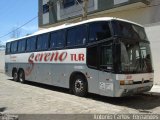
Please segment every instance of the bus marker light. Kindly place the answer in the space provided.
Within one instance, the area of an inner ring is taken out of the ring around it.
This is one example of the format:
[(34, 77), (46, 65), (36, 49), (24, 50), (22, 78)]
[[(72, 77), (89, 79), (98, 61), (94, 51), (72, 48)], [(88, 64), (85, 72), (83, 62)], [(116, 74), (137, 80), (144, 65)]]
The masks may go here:
[(121, 80), (120, 83), (120, 85), (129, 85), (133, 84), (133, 80)]
[(121, 80), (120, 83), (120, 85), (125, 85), (125, 81), (123, 80)]

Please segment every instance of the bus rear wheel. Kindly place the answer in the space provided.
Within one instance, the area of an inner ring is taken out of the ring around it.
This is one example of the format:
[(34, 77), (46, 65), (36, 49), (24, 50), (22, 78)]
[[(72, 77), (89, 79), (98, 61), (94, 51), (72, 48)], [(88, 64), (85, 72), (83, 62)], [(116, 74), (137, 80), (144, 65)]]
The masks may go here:
[(25, 75), (23, 70), (20, 70), (18, 75), (19, 77), (19, 82), (21, 83), (25, 83)]
[(13, 73), (13, 80), (17, 82), (18, 82), (18, 74), (16, 70), (14, 70)]
[(87, 82), (85, 78), (81, 75), (77, 75), (79, 76), (76, 76), (74, 80), (72, 85), (72, 89), (73, 93), (77, 96), (84, 97), (82, 96), (86, 96), (87, 92)]

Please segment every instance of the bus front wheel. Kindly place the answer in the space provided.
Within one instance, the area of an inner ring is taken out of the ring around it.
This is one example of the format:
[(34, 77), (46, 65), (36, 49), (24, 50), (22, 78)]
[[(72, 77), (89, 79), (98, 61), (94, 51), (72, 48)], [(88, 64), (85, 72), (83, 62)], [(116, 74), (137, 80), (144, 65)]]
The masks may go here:
[(18, 75), (19, 77), (19, 81), (20, 83), (24, 83), (25, 81), (25, 75), (23, 70), (20, 70)]
[(73, 82), (72, 86), (72, 90), (75, 95), (78, 96), (82, 97), (86, 95), (87, 93), (87, 82), (85, 78), (81, 75), (77, 75), (79, 76), (76, 76)]

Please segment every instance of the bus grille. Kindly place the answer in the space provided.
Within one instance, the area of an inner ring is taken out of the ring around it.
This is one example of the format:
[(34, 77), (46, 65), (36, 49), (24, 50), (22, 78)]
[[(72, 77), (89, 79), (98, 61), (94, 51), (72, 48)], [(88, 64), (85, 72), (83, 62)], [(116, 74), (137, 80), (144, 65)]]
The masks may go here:
[(147, 83), (151, 82), (148, 80), (144, 80), (146, 81), (141, 82), (143, 81), (136, 81), (132, 83), (134, 84), (138, 84)]

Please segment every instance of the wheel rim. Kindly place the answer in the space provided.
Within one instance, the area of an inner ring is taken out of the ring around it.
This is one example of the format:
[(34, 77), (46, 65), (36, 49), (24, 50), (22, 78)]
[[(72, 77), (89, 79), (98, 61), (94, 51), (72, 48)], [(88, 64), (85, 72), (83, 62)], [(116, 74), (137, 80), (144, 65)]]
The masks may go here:
[(21, 82), (23, 82), (23, 75), (24, 74), (20, 73), (19, 80)]
[(75, 81), (75, 91), (78, 93), (83, 91), (84, 89), (84, 84), (82, 80), (78, 79)]
[(17, 80), (18, 79), (18, 75), (15, 71), (14, 76), (14, 80)]
[(24, 76), (23, 72), (20, 72), (19, 76), (19, 80), (20, 82), (24, 82)]

